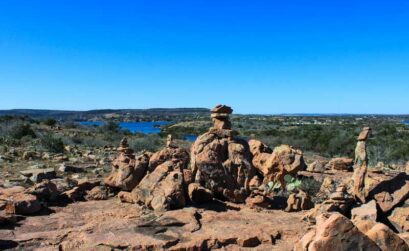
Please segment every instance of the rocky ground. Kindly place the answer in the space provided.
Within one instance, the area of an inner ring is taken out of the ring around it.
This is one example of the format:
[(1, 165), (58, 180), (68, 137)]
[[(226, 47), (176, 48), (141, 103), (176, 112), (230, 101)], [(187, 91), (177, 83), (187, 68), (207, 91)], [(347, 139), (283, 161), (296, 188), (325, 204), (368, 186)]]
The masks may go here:
[[(213, 127), (199, 137), (189, 150), (182, 148), (169, 136), (165, 146), (161, 151), (134, 153), (126, 139), (122, 140), (118, 148), (108, 147), (91, 149), (67, 148), (64, 154), (52, 154), (45, 152), (31, 152), (18, 149), (11, 150), (2, 160), (6, 168), (2, 168), (3, 175), (0, 179), (0, 249), (29, 250), (279, 250), (409, 250), (409, 175), (404, 172), (379, 168), (368, 168), (368, 158), (366, 152), (366, 141), (370, 136), (371, 128), (364, 128), (357, 141), (355, 159), (343, 158), (326, 159), (318, 156), (305, 162), (303, 151), (284, 145), (272, 149), (257, 140), (244, 141), (233, 130), (229, 119), (232, 109), (226, 106), (217, 106), (212, 111)], [(29, 168), (16, 168), (24, 162)]]
[(0, 236), (2, 247), (17, 248), (27, 250), (35, 249), (46, 250), (82, 250), (99, 249), (104, 250), (132, 248), (145, 250), (160, 249), (178, 250), (207, 249), (207, 248), (232, 250), (256, 247), (260, 250), (291, 250), (294, 242), (301, 238), (307, 227), (305, 223), (300, 222), (301, 213), (288, 213), (278, 210), (256, 210), (237, 205), (232, 205), (220, 202), (213, 202), (198, 208), (191, 207), (160, 213), (144, 210), (127, 203), (123, 203), (114, 198), (109, 200), (80, 202), (70, 204), (64, 207), (50, 207), (52, 214), (29, 217), (19, 221), (18, 225), (1, 230)]

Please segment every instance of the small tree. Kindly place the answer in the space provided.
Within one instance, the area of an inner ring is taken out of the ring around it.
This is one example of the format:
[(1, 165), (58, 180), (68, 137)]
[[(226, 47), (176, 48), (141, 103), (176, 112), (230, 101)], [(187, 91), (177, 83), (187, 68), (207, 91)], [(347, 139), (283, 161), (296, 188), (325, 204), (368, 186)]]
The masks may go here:
[(24, 137), (26, 136), (30, 136), (33, 138), (37, 137), (36, 136), (35, 132), (34, 132), (29, 124), (18, 124), (11, 128), (10, 134), (13, 139), (15, 139), (19, 140)]
[(51, 118), (47, 118), (44, 122), (44, 124), (49, 126), (52, 127), (56, 125), (57, 121), (55, 119)]
[(109, 121), (109, 122), (105, 124), (102, 128), (103, 131), (114, 132), (118, 132), (120, 129), (120, 127), (118, 123), (111, 121)]
[(58, 153), (63, 153), (64, 151), (64, 144), (61, 138), (56, 138), (51, 134), (45, 134), (41, 139), (41, 145), (46, 149), (51, 152)]

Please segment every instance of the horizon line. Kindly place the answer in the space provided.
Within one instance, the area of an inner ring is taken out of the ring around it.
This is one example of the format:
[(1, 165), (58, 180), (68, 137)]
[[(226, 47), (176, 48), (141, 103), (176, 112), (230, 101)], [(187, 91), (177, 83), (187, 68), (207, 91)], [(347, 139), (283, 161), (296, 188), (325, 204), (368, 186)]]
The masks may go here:
[[(393, 113), (351, 113), (347, 112), (341, 113), (331, 113), (309, 112), (292, 112), (290, 113), (233, 113), (233, 115), (247, 115), (270, 116), (306, 116), (304, 115), (311, 116), (369, 116), (373, 115), (378, 116), (409, 116), (409, 114)], [(110, 110), (114, 111), (123, 110), (149, 110), (162, 109), (166, 110), (175, 109), (200, 109), (207, 110), (210, 112), (211, 108), (199, 107), (154, 107), (150, 108), (100, 108), (84, 110), (75, 110), (53, 109), (42, 109), (22, 108), (4, 109), (0, 109), (0, 112), (15, 111), (25, 111), (23, 110), (32, 111), (45, 111), (66, 112), (86, 112), (97, 111)], [(0, 115), (1, 116), (5, 115)]]

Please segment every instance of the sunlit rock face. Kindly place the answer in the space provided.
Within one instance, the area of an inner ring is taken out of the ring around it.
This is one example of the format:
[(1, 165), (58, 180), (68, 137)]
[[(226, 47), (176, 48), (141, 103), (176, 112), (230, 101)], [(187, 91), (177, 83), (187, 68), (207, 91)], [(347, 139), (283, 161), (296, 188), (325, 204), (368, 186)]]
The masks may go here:
[(194, 181), (212, 192), (216, 197), (234, 202), (244, 202), (250, 192), (249, 185), (250, 180), (255, 174), (255, 170), (251, 162), (251, 153), (247, 142), (236, 137), (237, 133), (231, 129), (231, 125), (229, 117), (233, 110), (229, 107), (224, 105), (217, 105), (212, 111), (213, 127), (206, 133), (198, 137), (191, 149), (191, 168), (194, 175)]
[(119, 154), (117, 158), (113, 160), (111, 173), (105, 180), (106, 185), (114, 188), (118, 188), (125, 191), (131, 191), (142, 179), (145, 175), (147, 171), (149, 162), (149, 155), (144, 153), (136, 157), (133, 153), (133, 150), (129, 148), (126, 138), (124, 138), (120, 143), (120, 145), (117, 150)]

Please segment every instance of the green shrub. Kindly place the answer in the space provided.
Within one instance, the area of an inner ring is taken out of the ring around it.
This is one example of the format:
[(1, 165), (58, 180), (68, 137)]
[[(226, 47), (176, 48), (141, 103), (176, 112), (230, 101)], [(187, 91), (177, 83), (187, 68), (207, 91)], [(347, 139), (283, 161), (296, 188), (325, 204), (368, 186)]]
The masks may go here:
[(301, 180), (300, 190), (304, 191), (305, 192), (311, 196), (315, 196), (319, 191), (321, 187), (321, 183), (312, 178), (311, 178), (306, 177)]
[(30, 125), (31, 124), (17, 124), (11, 128), (10, 134), (13, 139), (15, 139), (19, 140), (24, 137), (27, 136), (29, 136), (33, 138), (36, 138), (36, 134), (35, 133), (32, 129)]
[(130, 147), (136, 151), (134, 152), (145, 151), (143, 150), (154, 152), (159, 150), (164, 147), (165, 140), (157, 135), (143, 135), (142, 137), (138, 138), (134, 138), (130, 140), (129, 139)]
[(99, 128), (103, 132), (107, 132), (111, 133), (114, 132), (118, 132), (120, 131), (120, 127), (118, 123), (111, 121), (110, 121)]
[(57, 121), (55, 119), (51, 118), (47, 118), (44, 122), (44, 124), (49, 126), (52, 127), (56, 125)]
[(61, 138), (57, 138), (55, 137), (51, 134), (46, 134), (42, 136), (40, 140), (41, 145), (47, 150), (51, 152), (58, 153), (63, 153), (64, 151), (64, 144)]

